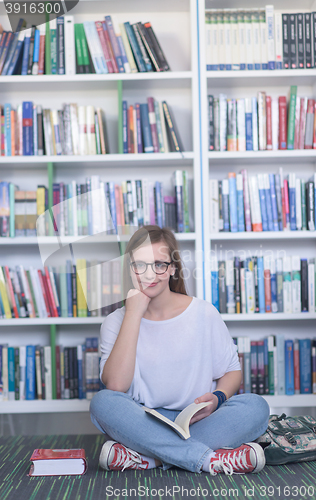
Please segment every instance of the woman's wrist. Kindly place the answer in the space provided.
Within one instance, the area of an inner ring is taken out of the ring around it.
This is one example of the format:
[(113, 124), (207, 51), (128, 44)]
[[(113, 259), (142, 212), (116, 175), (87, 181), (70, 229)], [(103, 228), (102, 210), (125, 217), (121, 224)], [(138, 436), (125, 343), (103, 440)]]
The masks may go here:
[(227, 393), (224, 391), (220, 390), (216, 390), (211, 394), (213, 394), (217, 397), (218, 403), (216, 409), (216, 410), (228, 399), (227, 397)]

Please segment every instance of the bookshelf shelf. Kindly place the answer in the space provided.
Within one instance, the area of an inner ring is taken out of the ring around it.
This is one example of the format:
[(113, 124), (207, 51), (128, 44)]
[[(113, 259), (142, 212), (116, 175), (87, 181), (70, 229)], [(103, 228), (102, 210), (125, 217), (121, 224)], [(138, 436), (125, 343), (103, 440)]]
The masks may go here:
[[(311, 399), (313, 396), (313, 394), (298, 394), (294, 395), (263, 395), (264, 399), (268, 402), (269, 406), (273, 408), (282, 408), (282, 412), (284, 408), (307, 407), (311, 407)], [(315, 400), (315, 394), (314, 397)]]
[(214, 233), (210, 235), (211, 242), (216, 241), (225, 241), (229, 240), (233, 241), (252, 240), (295, 240), (308, 239), (308, 240), (316, 238), (316, 231), (281, 231), (277, 232), (267, 231), (262, 232), (242, 232), (234, 233), (228, 232)]
[(290, 164), (305, 163), (316, 161), (316, 150), (312, 149), (310, 150), (286, 150), (264, 151), (256, 151), (234, 152), (230, 151), (220, 152), (209, 152), (208, 157), (209, 163), (212, 167), (212, 160), (219, 161), (230, 166), (232, 159), (235, 165), (239, 165), (239, 164), (252, 166), (254, 164), (265, 164), (274, 160), (278, 163)]
[(260, 313), (248, 314), (221, 314), (223, 320), (231, 322), (248, 321), (287, 321), (300, 320), (298, 321), (307, 320), (316, 320), (316, 313), (311, 313), (305, 312), (307, 313), (289, 313), (291, 314), (283, 313), (266, 313), (258, 314)]
[(94, 164), (89, 168), (95, 168), (96, 164), (102, 164), (102, 167), (136, 167), (141, 167), (166, 166), (191, 165), (194, 158), (194, 152), (184, 152), (182, 153), (177, 153), (123, 154), (90, 155), (88, 156), (72, 155), (66, 156), (62, 155), (56, 156), (20, 156), (2, 157), (0, 168), (4, 168), (9, 164), (16, 164), (28, 169), (30, 164), (35, 167), (41, 167), (46, 168), (47, 163), (53, 163), (57, 166), (61, 164), (67, 164), (68, 167), (73, 167), (77, 168), (79, 164)]
[(219, 86), (223, 85), (228, 88), (237, 88), (261, 85), (270, 86), (288, 85), (289, 80), (292, 85), (311, 85), (315, 83), (316, 79), (316, 69), (291, 69), (287, 70), (271, 70), (243, 71), (206, 71), (208, 85)]
[(101, 324), (106, 317), (88, 317), (66, 318), (59, 317), (47, 318), (22, 318), (4, 319), (0, 319), (0, 326), (33, 326), (56, 325), (66, 325), (97, 324)]

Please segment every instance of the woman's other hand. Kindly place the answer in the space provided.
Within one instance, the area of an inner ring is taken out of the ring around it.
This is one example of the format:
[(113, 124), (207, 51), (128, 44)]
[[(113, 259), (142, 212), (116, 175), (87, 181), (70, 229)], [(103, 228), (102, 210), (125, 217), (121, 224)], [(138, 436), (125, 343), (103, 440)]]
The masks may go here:
[(217, 407), (218, 401), (218, 400), (217, 396), (212, 393), (208, 392), (203, 395), (199, 397), (194, 400), (195, 403), (207, 402), (212, 401), (212, 404), (211, 404), (200, 410), (191, 418), (189, 425), (191, 425), (194, 423), (207, 417), (215, 411)]

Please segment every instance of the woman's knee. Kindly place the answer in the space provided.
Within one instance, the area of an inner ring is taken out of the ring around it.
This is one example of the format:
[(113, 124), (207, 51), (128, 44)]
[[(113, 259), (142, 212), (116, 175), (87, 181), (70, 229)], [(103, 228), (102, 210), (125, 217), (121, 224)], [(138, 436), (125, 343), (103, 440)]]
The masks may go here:
[(104, 409), (109, 407), (112, 403), (113, 400), (117, 394), (121, 394), (116, 391), (114, 391), (107, 389), (103, 389), (94, 395), (90, 403), (90, 413), (95, 414), (93, 415), (97, 414), (100, 410), (104, 411)]
[(240, 403), (244, 404), (247, 409), (247, 415), (252, 414), (254, 418), (257, 417), (256, 420), (260, 420), (260, 422), (268, 424), (268, 421), (270, 413), (270, 409), (269, 405), (265, 399), (260, 395), (253, 393), (246, 393), (244, 394), (240, 394), (236, 396), (236, 400), (240, 405)]

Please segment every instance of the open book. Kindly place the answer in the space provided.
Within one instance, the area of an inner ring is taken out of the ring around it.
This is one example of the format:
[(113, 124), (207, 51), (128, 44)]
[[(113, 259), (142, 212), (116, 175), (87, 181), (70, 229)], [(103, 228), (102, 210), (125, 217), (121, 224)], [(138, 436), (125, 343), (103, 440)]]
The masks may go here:
[(163, 422), (164, 422), (175, 430), (181, 438), (186, 439), (190, 438), (189, 423), (193, 415), (203, 408), (214, 402), (210, 401), (196, 404), (197, 403), (192, 403), (182, 410), (176, 418), (174, 422), (158, 412), (154, 409), (147, 408), (146, 406), (141, 407), (147, 412), (152, 415)]

